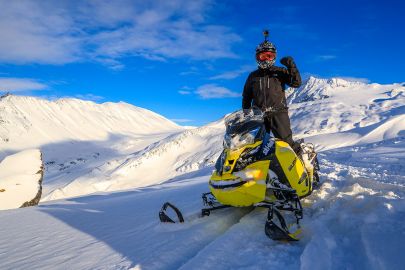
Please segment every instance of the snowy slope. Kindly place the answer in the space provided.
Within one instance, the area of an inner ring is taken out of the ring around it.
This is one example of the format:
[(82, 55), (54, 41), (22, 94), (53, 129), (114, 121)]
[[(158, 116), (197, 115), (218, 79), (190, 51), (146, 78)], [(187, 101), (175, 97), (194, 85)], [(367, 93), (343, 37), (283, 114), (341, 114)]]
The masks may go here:
[[(398, 136), (402, 136), (405, 128), (405, 87), (401, 84), (393, 84), (385, 85), (346, 81), (342, 79), (318, 79), (311, 77), (302, 87), (293, 92), (289, 90), (289, 102), (295, 102), (289, 105), (290, 109), (292, 128), (297, 137), (305, 138), (317, 144), (319, 150), (379, 141), (385, 139), (390, 139)], [(328, 140), (323, 140), (326, 133)]]
[(302, 85), (300, 88), (296, 89), (291, 88), (287, 89), (288, 98), (287, 99), (289, 104), (306, 102), (329, 98), (337, 92), (342, 91), (339, 89), (349, 89), (353, 90), (353, 88), (367, 86), (367, 84), (362, 82), (356, 81), (350, 81), (340, 78), (335, 78), (323, 79), (310, 76)]
[[(54, 190), (47, 195), (43, 200), (50, 200), (63, 198), (87, 194), (99, 191), (111, 191), (144, 186), (163, 182), (178, 175), (197, 170), (214, 164), (219, 153), (222, 149), (222, 138), (224, 130), (222, 120), (203, 127), (193, 129), (189, 129), (181, 133), (172, 135), (145, 148), (129, 155), (107, 160), (107, 161), (99, 166), (79, 175), (74, 172), (65, 172), (71, 175), (77, 175), (79, 176), (62, 187)], [(55, 170), (55, 164), (53, 164), (48, 170)], [(56, 176), (61, 177), (59, 172)]]
[(121, 102), (116, 104), (110, 102), (99, 104), (90, 101), (68, 98), (50, 101), (34, 97), (7, 95), (0, 98), (0, 150), (3, 152), (54, 144), (66, 141), (105, 141), (114, 136), (131, 136), (180, 130), (182, 128), (171, 121), (153, 112)]
[[(224, 269), (402, 269), (403, 263), (405, 207), (404, 167), (395, 167), (392, 156), (399, 160), (405, 158), (405, 141), (396, 139), (375, 145), (365, 145), (353, 152), (351, 148), (330, 151), (321, 153), (323, 186), (304, 202), (304, 238), (298, 243), (282, 243), (269, 240), (264, 234), (265, 210), (257, 209), (252, 212), (248, 209), (225, 209), (202, 219), (198, 219), (198, 211), (202, 205), (200, 196), (208, 187), (206, 174), (184, 180), (178, 179), (169, 183), (117, 193), (107, 193), (46, 203), (34, 208), (0, 212), (0, 269)], [(160, 205), (165, 201), (174, 202), (184, 213), (187, 221), (183, 224), (160, 224), (157, 215)], [(392, 162), (384, 163), (381, 168), (373, 165), (389, 158)]]
[(66, 185), (81, 175), (85, 174), (109, 160), (120, 157), (139, 151), (147, 146), (173, 134), (186, 130), (171, 121), (153, 112), (124, 103), (109, 103), (97, 104), (93, 102), (74, 99), (62, 99), (51, 101), (33, 97), (7, 95), (0, 98), (0, 159), (6, 156), (25, 149), (40, 148), (42, 152), (45, 166), (44, 189), (44, 197), (50, 192)]

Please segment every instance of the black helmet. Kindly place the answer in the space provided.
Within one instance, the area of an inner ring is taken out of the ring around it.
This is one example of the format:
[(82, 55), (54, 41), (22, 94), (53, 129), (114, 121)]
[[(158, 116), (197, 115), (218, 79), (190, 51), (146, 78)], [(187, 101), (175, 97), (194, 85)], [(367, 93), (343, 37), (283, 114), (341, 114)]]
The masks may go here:
[(256, 47), (256, 63), (257, 61), (259, 67), (263, 69), (269, 68), (270, 66), (274, 65), (276, 58), (277, 51), (275, 45), (267, 40), (268, 35), (268, 31), (266, 29), (263, 33), (265, 37), (265, 40)]

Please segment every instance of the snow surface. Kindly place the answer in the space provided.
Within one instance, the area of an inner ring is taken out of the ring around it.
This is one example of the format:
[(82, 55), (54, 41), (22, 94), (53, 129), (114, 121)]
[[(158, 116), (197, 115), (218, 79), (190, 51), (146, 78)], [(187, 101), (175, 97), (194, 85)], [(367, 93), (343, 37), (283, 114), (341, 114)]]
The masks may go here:
[(26, 150), (13, 155), (7, 156), (0, 164), (0, 210), (18, 208), (22, 206), (25, 202), (29, 202), (34, 199), (41, 188), (42, 173), (43, 167), (41, 156), (41, 152), (37, 149), (33, 149), (31, 150)]
[[(405, 203), (404, 167), (397, 168), (388, 162), (380, 168), (373, 166), (377, 159), (355, 161), (356, 157), (345, 158), (348, 149), (340, 149), (321, 153), (323, 186), (303, 202), (305, 208), (304, 227), (304, 238), (298, 243), (282, 243), (269, 240), (264, 233), (265, 211), (261, 209), (225, 209), (204, 218), (198, 218), (198, 212), (202, 205), (200, 194), (208, 189), (207, 182), (208, 174), (200, 170), (200, 176), (183, 176), (164, 184), (113, 193), (105, 193), (44, 203), (38, 207), (0, 212), (0, 269), (7, 269), (131, 269), (286, 269), (402, 269), (403, 263)], [(393, 155), (400, 159), (405, 159), (405, 141), (398, 142), (394, 140), (375, 145), (367, 145), (357, 149), (356, 154), (362, 156), (371, 150), (379, 153), (382, 160)], [(159, 224), (157, 212), (164, 201), (174, 202), (183, 212), (186, 217), (186, 224)]]
[[(303, 239), (296, 243), (281, 243), (270, 240), (264, 235), (265, 211), (261, 209), (223, 209), (204, 218), (198, 218), (201, 202), (201, 193), (208, 190), (207, 182), (214, 162), (222, 148), (223, 119), (200, 128), (189, 129), (173, 128), (146, 136), (150, 130), (141, 134), (131, 131), (129, 136), (111, 131), (110, 138), (74, 139), (61, 143), (40, 145), (46, 161), (44, 188), (47, 195), (38, 207), (0, 211), (0, 269), (257, 269), (402, 269), (405, 262), (403, 256), (405, 233), (405, 132), (404, 116), (405, 90), (403, 84), (378, 85), (334, 79), (327, 80), (311, 78), (306, 84), (289, 97), (294, 135), (314, 143), (319, 151), (321, 187), (304, 201)], [(183, 224), (159, 224), (158, 212), (164, 201), (171, 201), (182, 210), (187, 221)]]

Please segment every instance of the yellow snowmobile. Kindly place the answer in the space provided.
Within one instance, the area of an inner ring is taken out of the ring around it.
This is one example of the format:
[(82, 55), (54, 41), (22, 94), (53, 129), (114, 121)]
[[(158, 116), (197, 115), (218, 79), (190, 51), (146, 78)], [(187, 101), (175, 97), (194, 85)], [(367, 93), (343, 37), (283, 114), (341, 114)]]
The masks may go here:
[[(202, 209), (202, 216), (208, 216), (214, 210), (230, 207), (246, 207), (251, 206), (268, 208), (265, 230), (266, 235), (275, 240), (298, 240), (300, 232), (299, 220), (303, 218), (303, 210), (299, 199), (308, 196), (319, 182), (318, 172), (319, 168), (313, 145), (301, 142), (301, 153), (296, 154), (288, 143), (275, 138), (265, 131), (262, 111), (254, 109), (247, 112), (242, 110), (234, 112), (225, 118), (226, 132), (224, 138), (224, 148), (215, 165), (215, 169), (209, 181), (210, 192), (202, 194), (203, 202), (208, 208)], [(173, 205), (165, 202), (159, 215), (162, 222), (175, 222), (165, 214), (168, 207), (174, 209), (180, 222), (184, 221), (180, 211)], [(294, 220), (290, 223), (286, 221), (286, 217), (284, 213)], [(265, 113), (272, 113), (270, 110)]]

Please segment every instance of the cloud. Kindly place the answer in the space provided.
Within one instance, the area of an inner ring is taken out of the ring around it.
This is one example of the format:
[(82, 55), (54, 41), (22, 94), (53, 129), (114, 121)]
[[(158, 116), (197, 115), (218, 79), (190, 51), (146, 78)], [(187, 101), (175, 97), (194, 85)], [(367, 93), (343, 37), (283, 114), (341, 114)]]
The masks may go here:
[(189, 91), (183, 90), (179, 90), (178, 93), (182, 95), (188, 95), (192, 93)]
[(169, 119), (172, 121), (179, 123), (185, 123), (195, 121), (191, 119), (185, 119), (181, 118), (183, 119)]
[(21, 0), (19, 1), (0, 1), (0, 63), (25, 64), (29, 63), (52, 64), (63, 64), (84, 61), (93, 61), (102, 63), (114, 69), (120, 69), (124, 66), (119, 62), (126, 57), (140, 57), (156, 61), (165, 61), (172, 58), (186, 58), (196, 60), (200, 60), (220, 58), (237, 58), (232, 49), (233, 44), (242, 39), (229, 28), (219, 25), (213, 25), (208, 22), (208, 14), (211, 9), (211, 0), (200, 0), (190, 1), (186, 0), (160, 1), (121, 0), (109, 1), (93, 0), (89, 1), (47, 0), (37, 1)]
[(236, 78), (246, 73), (255, 69), (255, 66), (249, 65), (245, 66), (243, 66), (239, 69), (231, 71), (228, 71), (218, 75), (210, 77), (209, 79), (212, 80), (223, 79), (227, 80)]
[(326, 61), (336, 59), (337, 57), (336, 55), (332, 55), (328, 54), (329, 55), (317, 55), (315, 58), (315, 60), (320, 61)]
[(195, 67), (191, 67), (189, 70), (181, 72), (179, 75), (183, 76), (192, 75), (197, 75), (199, 74), (198, 70), (199, 69)]
[(33, 79), (23, 78), (0, 78), (0, 91), (7, 92), (29, 91), (36, 90), (43, 90), (48, 88), (48, 86)]
[(105, 99), (103, 96), (96, 95), (89, 93), (87, 94), (79, 94), (75, 95), (75, 99), (76, 98), (84, 100), (88, 100), (91, 101), (98, 102)]
[(99, 102), (105, 99), (105, 97), (96, 95), (89, 93), (85, 94), (67, 95), (60, 95), (54, 94), (50, 93), (52, 94), (38, 95), (34, 95), (40, 98), (45, 99), (51, 101), (56, 101), (62, 99), (79, 99), (87, 101)]
[(184, 95), (189, 95), (193, 92), (191, 92), (192, 88), (187, 86), (184, 86), (180, 88), (182, 89), (178, 91), (179, 94)]
[(52, 12), (49, 12), (47, 1), (38, 2), (21, 0), (23, 1), (0, 1), (0, 35), (2, 40), (0, 43), (0, 62), (21, 64), (28, 63), (42, 63), (59, 64), (73, 62), (79, 59), (80, 50), (80, 35), (75, 28), (73, 23), (67, 16), (61, 6), (52, 7)]
[(347, 81), (354, 82), (361, 82), (366, 84), (371, 82), (370, 81), (368, 78), (355, 77), (339, 76), (335, 78), (339, 78)]
[(194, 92), (199, 96), (204, 99), (225, 98), (240, 97), (241, 95), (240, 93), (234, 92), (224, 87), (219, 86), (215, 84), (206, 84), (201, 86)]

